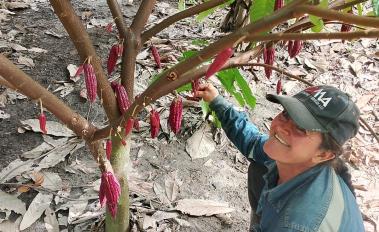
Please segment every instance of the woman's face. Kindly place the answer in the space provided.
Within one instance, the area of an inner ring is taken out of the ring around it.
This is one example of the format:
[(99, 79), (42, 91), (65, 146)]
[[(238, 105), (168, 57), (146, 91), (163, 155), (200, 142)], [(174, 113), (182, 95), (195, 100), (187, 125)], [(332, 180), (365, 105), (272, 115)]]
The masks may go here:
[(311, 167), (319, 163), (317, 158), (322, 152), (319, 148), (322, 141), (322, 135), (318, 132), (309, 132), (298, 127), (291, 119), (286, 111), (283, 111), (274, 118), (272, 122), (269, 134), (269, 138), (264, 145), (264, 150), (271, 159), (275, 160), (278, 164), (297, 165), (305, 167)]

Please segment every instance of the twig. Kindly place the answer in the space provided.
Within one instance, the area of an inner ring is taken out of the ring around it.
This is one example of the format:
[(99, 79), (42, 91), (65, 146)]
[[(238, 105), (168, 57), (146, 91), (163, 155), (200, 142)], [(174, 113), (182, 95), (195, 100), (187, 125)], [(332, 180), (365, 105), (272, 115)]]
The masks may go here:
[(271, 65), (258, 63), (244, 63), (240, 64), (232, 64), (226, 68), (225, 69), (236, 67), (249, 66), (255, 66), (268, 67), (274, 70), (291, 78), (299, 81), (311, 86), (313, 86), (313, 84), (297, 76), (287, 72), (282, 69), (279, 68)]
[(294, 12), (299, 13), (315, 15), (316, 16), (331, 20), (337, 20), (353, 24), (370, 27), (379, 28), (379, 20), (378, 18), (357, 16), (353, 14), (341, 12), (334, 10), (319, 8), (321, 7), (312, 6), (306, 5), (308, 6), (301, 5), (303, 6), (297, 6), (294, 8)]
[(126, 37), (126, 27), (125, 23), (123, 19), (123, 15), (120, 7), (117, 1), (118, 0), (107, 0), (107, 3), (109, 7), (115, 23), (120, 35), (120, 39), (125, 39)]
[(379, 142), (379, 138), (378, 136), (372, 128), (366, 121), (367, 120), (365, 120), (361, 117), (359, 117), (360, 120), (365, 127), (369, 130), (376, 140), (378, 142)]
[(148, 40), (154, 35), (176, 22), (199, 13), (217, 6), (226, 2), (228, 1), (222, 0), (210, 0), (195, 6), (187, 9), (171, 16), (165, 19), (161, 22), (157, 24), (143, 33), (141, 38), (142, 42), (143, 43), (144, 43)]
[(339, 39), (346, 40), (360, 38), (379, 38), (379, 29), (366, 29), (368, 30), (349, 32), (345, 32), (323, 33), (278, 33), (263, 35), (254, 35), (246, 37), (245, 42), (256, 41), (266, 41), (279, 40), (283, 41), (294, 40), (309, 40), (332, 39)]

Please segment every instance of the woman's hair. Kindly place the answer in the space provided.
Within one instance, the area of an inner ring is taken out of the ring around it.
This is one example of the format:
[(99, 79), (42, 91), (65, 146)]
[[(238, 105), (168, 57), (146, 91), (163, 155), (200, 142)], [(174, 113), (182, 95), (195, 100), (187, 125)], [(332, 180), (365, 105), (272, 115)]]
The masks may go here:
[(352, 183), (351, 179), (351, 175), (348, 168), (344, 162), (339, 156), (342, 154), (343, 150), (341, 146), (328, 134), (326, 133), (322, 133), (322, 142), (319, 149), (328, 150), (335, 154), (335, 158), (332, 160), (327, 162), (333, 167), (334, 171), (335, 170), (336, 174), (340, 176), (353, 194), (355, 197), (355, 192)]

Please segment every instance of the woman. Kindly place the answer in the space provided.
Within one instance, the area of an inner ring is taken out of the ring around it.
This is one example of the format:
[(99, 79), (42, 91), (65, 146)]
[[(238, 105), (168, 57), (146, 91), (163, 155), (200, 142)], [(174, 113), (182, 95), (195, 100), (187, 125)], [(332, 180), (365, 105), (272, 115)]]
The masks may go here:
[(358, 207), (347, 169), (338, 157), (341, 152), (341, 146), (349, 139), (355, 136), (358, 130), (359, 110), (347, 94), (331, 86), (316, 86), (308, 88), (293, 96), (267, 95), (267, 99), (272, 102), (281, 104), (285, 109), (273, 119), (268, 135), (261, 134), (255, 125), (249, 122), (245, 114), (237, 111), (223, 98), (219, 94), (216, 88), (208, 83), (201, 86), (195, 95), (210, 103), (210, 108), (215, 111), (228, 137), (245, 156), (251, 161), (248, 173), (248, 182), (249, 198), (252, 209), (252, 217), (250, 231), (278, 232), (291, 231), (328, 231), (355, 232), (364, 231), (362, 216)]

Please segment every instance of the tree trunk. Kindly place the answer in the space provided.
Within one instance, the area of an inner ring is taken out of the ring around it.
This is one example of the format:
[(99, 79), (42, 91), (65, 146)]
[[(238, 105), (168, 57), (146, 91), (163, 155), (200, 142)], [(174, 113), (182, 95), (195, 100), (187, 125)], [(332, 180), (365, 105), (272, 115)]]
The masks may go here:
[(112, 148), (111, 163), (115, 174), (119, 181), (121, 188), (121, 194), (119, 200), (118, 208), (116, 218), (112, 218), (108, 210), (106, 214), (106, 223), (105, 230), (108, 232), (113, 232), (115, 231), (120, 232), (124, 232), (129, 231), (129, 192), (127, 174), (131, 169), (130, 154), (130, 144), (131, 142), (130, 135), (125, 138), (122, 134), (122, 136), (126, 142), (126, 146), (122, 145), (120, 138), (117, 136), (112, 136)]

